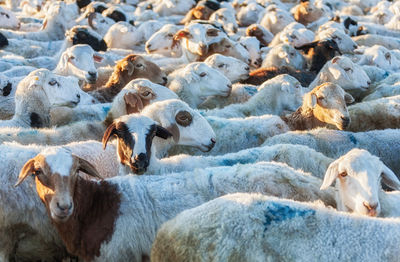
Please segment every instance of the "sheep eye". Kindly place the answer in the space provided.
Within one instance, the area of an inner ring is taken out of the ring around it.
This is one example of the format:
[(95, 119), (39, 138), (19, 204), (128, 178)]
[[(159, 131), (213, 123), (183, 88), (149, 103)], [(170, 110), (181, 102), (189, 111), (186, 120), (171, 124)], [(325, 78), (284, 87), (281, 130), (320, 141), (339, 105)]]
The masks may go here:
[(224, 64), (220, 64), (219, 63), (218, 68), (222, 68), (226, 65)]
[(100, 23), (104, 23), (106, 21), (104, 19), (100, 21)]
[(142, 96), (149, 96), (150, 94), (150, 92), (148, 91), (146, 91), (142, 93)]
[(231, 48), (231, 45), (225, 45), (226, 48)]
[(320, 96), (321, 97), (316, 98), (321, 101), (324, 100), (324, 97)]
[(200, 72), (200, 77), (203, 77), (207, 75), (206, 72), (202, 72), (201, 74)]
[(51, 80), (49, 83), (49, 85), (53, 86), (57, 84), (58, 86), (58, 82), (55, 80)]
[(69, 59), (74, 60), (76, 58), (74, 56), (70, 56)]
[(137, 69), (138, 68), (143, 67), (143, 65), (139, 63), (140, 64), (136, 64)]
[(172, 35), (174, 34), (170, 33), (166, 35), (168, 36), (166, 37), (172, 38), (174, 36)]
[(295, 56), (295, 53), (290, 53), (290, 56)]
[(36, 170), (31, 174), (34, 176), (38, 176), (42, 174), (43, 174), (42, 170), (38, 169), (40, 170)]
[(352, 69), (350, 68), (345, 68), (344, 70), (347, 72), (352, 71)]
[(385, 57), (388, 61), (390, 59), (390, 55), (391, 54), (387, 53), (386, 52)]
[(293, 39), (297, 39), (298, 38), (294, 35), (289, 36)]
[(338, 175), (341, 177), (346, 177), (348, 175), (346, 171), (343, 172)]

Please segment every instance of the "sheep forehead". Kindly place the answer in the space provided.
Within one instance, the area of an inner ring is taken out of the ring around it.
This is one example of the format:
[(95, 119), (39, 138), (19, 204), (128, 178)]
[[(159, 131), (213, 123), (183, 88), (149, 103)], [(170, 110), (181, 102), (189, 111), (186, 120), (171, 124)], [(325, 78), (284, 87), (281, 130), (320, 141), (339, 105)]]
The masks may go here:
[(359, 177), (367, 175), (368, 176), (375, 176), (379, 177), (381, 172), (382, 172), (381, 167), (381, 162), (378, 157), (371, 155), (368, 151), (360, 149), (353, 149), (345, 155), (340, 159), (340, 168), (339, 172), (347, 171), (349, 175), (351, 175), (355, 177), (359, 176)]
[(60, 147), (56, 147), (54, 148), (48, 148), (44, 150), (41, 154), (44, 158), (46, 163), (50, 169), (51, 173), (54, 174), (58, 174), (61, 176), (68, 176), (71, 174), (71, 170), (73, 166), (74, 159), (70, 151), (64, 148)]
[(127, 126), (130, 133), (143, 133), (141, 132), (147, 133), (147, 130), (150, 130), (151, 126), (158, 123), (153, 120), (147, 117), (145, 117), (138, 115), (128, 115), (128, 117), (122, 117), (122, 119), (121, 119), (126, 125)]
[(94, 51), (89, 45), (85, 44), (78, 44), (80, 45), (75, 45), (69, 48), (69, 52), (73, 54), (82, 55), (88, 54), (91, 55), (95, 52)]
[(315, 93), (321, 95), (322, 93), (322, 95), (330, 100), (330, 99), (335, 100), (340, 99), (338, 100), (343, 100), (345, 92), (344, 91), (341, 87), (335, 84), (326, 84), (317, 89)]

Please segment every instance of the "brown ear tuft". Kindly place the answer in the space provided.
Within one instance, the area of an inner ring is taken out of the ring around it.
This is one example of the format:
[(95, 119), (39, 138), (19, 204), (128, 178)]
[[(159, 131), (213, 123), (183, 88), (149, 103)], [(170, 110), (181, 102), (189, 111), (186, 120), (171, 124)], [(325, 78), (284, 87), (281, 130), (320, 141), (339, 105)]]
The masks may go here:
[(333, 63), (337, 63), (338, 60), (340, 60), (340, 57), (337, 56), (335, 57), (330, 61)]
[(116, 127), (116, 123), (114, 121), (113, 123), (109, 125), (104, 134), (102, 139), (103, 149), (106, 149), (107, 144), (109, 140), (112, 135), (116, 135), (116, 131), (117, 131)]

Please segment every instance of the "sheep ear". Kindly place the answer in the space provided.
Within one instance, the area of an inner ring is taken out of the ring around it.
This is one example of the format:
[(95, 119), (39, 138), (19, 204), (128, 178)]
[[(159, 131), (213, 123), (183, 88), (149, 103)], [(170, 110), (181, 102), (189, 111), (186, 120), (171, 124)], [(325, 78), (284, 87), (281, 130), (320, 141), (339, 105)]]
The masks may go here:
[(102, 139), (103, 149), (106, 149), (107, 144), (111, 136), (116, 135), (116, 131), (117, 131), (116, 127), (116, 123), (114, 121), (106, 130), (104, 134)]
[(331, 60), (332, 64), (337, 63), (340, 59), (340, 57), (336, 56), (338, 57), (335, 57)]
[(335, 180), (338, 176), (339, 172), (338, 171), (338, 164), (337, 160), (336, 160), (329, 165), (327, 170), (325, 174), (323, 182), (320, 188), (320, 190), (324, 190), (328, 188)]
[(339, 69), (338, 70), (338, 66), (333, 64), (333, 61), (331, 65), (331, 66), (328, 67), (330, 73), (331, 73), (335, 80), (336, 80), (340, 79), (341, 73)]
[(95, 62), (100, 63), (103, 61), (103, 56), (98, 53), (95, 53), (93, 56)]
[(86, 160), (74, 155), (74, 156), (78, 161), (79, 165), (78, 170), (83, 172), (90, 176), (95, 177), (101, 179), (103, 179), (100, 175), (96, 169), (91, 163)]
[(309, 51), (309, 49), (315, 47), (318, 43), (318, 41), (315, 41), (301, 46), (299, 47), (295, 47), (295, 49), (304, 51), (307, 54)]
[(279, 58), (283, 59), (284, 58), (286, 57), (286, 53), (282, 51), (278, 53)]
[(35, 159), (33, 158), (28, 161), (27, 161), (21, 170), (19, 174), (19, 176), (18, 180), (14, 186), (15, 187), (19, 186), (26, 178), (34, 172), (34, 167)]
[(175, 123), (170, 126), (166, 128), (172, 135), (173, 137), (174, 142), (177, 143), (179, 142), (180, 136), (180, 132), (178, 127)]
[(346, 92), (344, 96), (344, 97), (346, 104), (350, 104), (354, 102), (355, 100), (350, 94)]
[(381, 175), (383, 183), (392, 189), (396, 190), (400, 190), (400, 182), (399, 180), (392, 170), (387, 167), (387, 166), (383, 164), (383, 170)]
[(44, 30), (47, 26), (47, 21), (48, 23), (47, 19), (48, 18), (44, 19), (43, 24), (41, 28), (41, 30)]
[(124, 95), (124, 98), (126, 109), (127, 114), (137, 113), (143, 110), (143, 106), (144, 108), (141, 98), (135, 93), (128, 93)]
[(310, 92), (310, 93), (305, 94), (304, 99), (305, 99), (305, 103), (307, 106), (307, 107), (311, 108), (315, 108), (315, 107), (317, 104), (317, 98), (315, 94)]
[(133, 74), (134, 70), (134, 66), (131, 62), (127, 61), (124, 61), (122, 64), (122, 70), (125, 71), (125, 70), (128, 71), (128, 75), (131, 76)]
[(173, 136), (167, 129), (159, 125), (157, 125), (156, 128), (156, 136), (161, 137), (159, 138), (167, 139), (172, 136)]

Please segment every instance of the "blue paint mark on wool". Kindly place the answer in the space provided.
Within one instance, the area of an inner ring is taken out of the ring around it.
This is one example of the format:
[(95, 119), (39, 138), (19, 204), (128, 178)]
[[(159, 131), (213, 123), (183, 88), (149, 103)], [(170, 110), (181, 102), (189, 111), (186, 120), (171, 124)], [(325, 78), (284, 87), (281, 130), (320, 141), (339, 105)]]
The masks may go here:
[(245, 86), (244, 88), (248, 94), (253, 95), (257, 93), (258, 91), (256, 87)]
[(111, 106), (103, 106), (102, 109), (104, 112), (105, 113), (107, 114), (111, 108)]
[(350, 140), (353, 144), (357, 144), (357, 140), (354, 136), (353, 134), (349, 134), (349, 138)]
[(17, 134), (18, 137), (21, 137), (29, 135), (36, 135), (38, 134), (38, 130), (30, 130), (28, 131), (22, 131)]
[(270, 226), (274, 221), (275, 223), (280, 222), (297, 217), (301, 217), (313, 215), (315, 214), (315, 210), (304, 210), (296, 209), (292, 207), (289, 206), (276, 203), (271, 203), (264, 212), (265, 222), (263, 223), (264, 227), (264, 234), (267, 230), (269, 225)]

